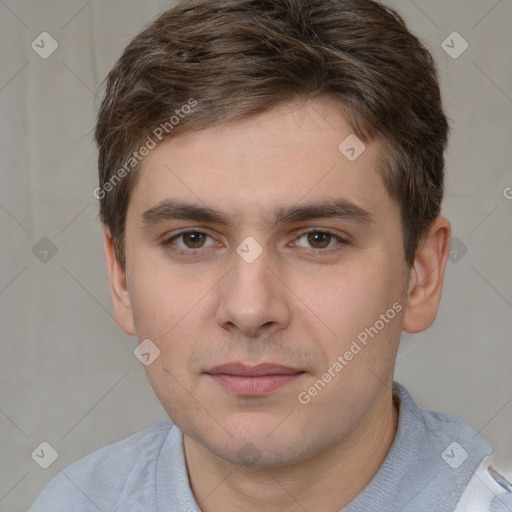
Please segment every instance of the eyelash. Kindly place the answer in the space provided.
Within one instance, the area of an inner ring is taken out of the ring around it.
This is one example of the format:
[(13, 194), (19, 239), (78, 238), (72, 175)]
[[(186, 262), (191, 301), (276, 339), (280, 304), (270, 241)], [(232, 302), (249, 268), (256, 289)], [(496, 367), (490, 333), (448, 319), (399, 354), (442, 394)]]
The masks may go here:
[[(329, 254), (334, 251), (338, 250), (337, 245), (343, 245), (349, 242), (339, 235), (331, 231), (322, 229), (311, 229), (306, 231), (301, 232), (296, 239), (297, 241), (305, 235), (312, 233), (320, 233), (330, 235), (339, 243), (332, 247), (325, 249), (320, 249), (310, 248), (309, 251), (316, 254), (320, 253)], [(172, 245), (172, 242), (180, 237), (189, 233), (202, 234), (214, 238), (209, 232), (198, 229), (187, 229), (189, 230), (182, 231), (163, 241), (163, 244), (166, 248)], [(174, 247), (172, 250), (177, 253), (190, 255), (193, 253), (199, 257), (205, 248), (191, 249), (183, 249)]]

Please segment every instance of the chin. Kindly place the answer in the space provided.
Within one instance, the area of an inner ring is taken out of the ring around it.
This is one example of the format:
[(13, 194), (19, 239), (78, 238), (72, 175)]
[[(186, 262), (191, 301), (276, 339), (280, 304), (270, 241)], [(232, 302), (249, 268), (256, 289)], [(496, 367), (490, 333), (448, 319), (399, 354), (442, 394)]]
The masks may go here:
[(243, 424), (238, 423), (238, 434), (234, 434), (232, 430), (228, 429), (232, 436), (223, 431), (221, 438), (214, 439), (211, 437), (212, 431), (202, 432), (197, 436), (192, 436), (196, 442), (200, 444), (213, 454), (229, 463), (247, 467), (282, 467), (302, 462), (320, 453), (329, 447), (330, 443), (325, 441), (325, 437), (321, 435), (321, 439), (305, 438), (300, 428), (296, 427), (291, 431), (280, 424), (277, 428), (275, 422), (270, 426), (262, 421), (260, 430), (253, 423), (245, 429)]

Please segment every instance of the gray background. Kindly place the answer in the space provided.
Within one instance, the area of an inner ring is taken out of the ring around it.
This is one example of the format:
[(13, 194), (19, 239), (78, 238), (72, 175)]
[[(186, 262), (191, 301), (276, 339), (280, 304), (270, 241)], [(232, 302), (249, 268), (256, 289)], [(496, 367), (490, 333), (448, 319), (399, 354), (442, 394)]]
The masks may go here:
[[(91, 134), (100, 97), (99, 84), (132, 36), (171, 3), (157, 0), (132, 1), (110, 0), (32, 1), (0, 0), (0, 76), (1, 148), (0, 228), (1, 232), (0, 307), (2, 334), (0, 365), (0, 511), (25, 511), (46, 482), (62, 468), (84, 455), (166, 417), (145, 378), (143, 367), (133, 355), (137, 340), (120, 332), (113, 318), (96, 203), (92, 193), (96, 185), (95, 151)], [(512, 339), (512, 295), (511, 248), (512, 192), (512, 74), (510, 50), (512, 46), (512, 0), (396, 0), (389, 3), (400, 10), (411, 28), (431, 49), (439, 67), (446, 109), (453, 129), (447, 159), (447, 186), (443, 214), (452, 220), (455, 252), (449, 263), (441, 307), (435, 325), (421, 335), (404, 335), (398, 360), (396, 379), (407, 386), (421, 407), (457, 415), (491, 441), (496, 453), (495, 466), (512, 479)], [(32, 461), (31, 452), (43, 441), (49, 442), (60, 455), (46, 471)], [(60, 46), (51, 56), (44, 60), (30, 46), (42, 31), (48, 31)], [(454, 60), (440, 45), (455, 30), (470, 44), (466, 52)], [(44, 263), (31, 250), (42, 237), (48, 237), (58, 250)]]

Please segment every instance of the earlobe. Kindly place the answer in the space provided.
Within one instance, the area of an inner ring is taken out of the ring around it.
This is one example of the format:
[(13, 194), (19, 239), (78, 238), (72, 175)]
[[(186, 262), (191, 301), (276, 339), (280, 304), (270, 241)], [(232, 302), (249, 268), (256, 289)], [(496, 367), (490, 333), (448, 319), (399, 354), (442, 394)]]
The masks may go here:
[(438, 217), (432, 224), (427, 235), (420, 244), (410, 273), (407, 303), (402, 329), (410, 333), (420, 332), (427, 329), (435, 320), (441, 298), (445, 270), (448, 258), (451, 233), (451, 226), (449, 220), (443, 217)]
[(127, 334), (131, 335), (135, 334), (133, 315), (125, 274), (116, 256), (114, 243), (110, 235), (108, 228), (104, 228), (104, 240), (107, 265), (110, 281), (111, 298), (113, 306), (115, 318), (121, 330)]

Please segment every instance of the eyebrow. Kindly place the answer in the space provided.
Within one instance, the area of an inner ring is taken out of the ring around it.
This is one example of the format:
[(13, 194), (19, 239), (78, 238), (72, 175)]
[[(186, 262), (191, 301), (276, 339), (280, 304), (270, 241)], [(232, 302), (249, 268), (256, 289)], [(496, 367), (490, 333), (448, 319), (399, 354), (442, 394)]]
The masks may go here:
[[(349, 200), (340, 198), (298, 205), (280, 207), (274, 211), (271, 220), (273, 227), (279, 224), (291, 223), (316, 219), (331, 218), (353, 221), (363, 224), (369, 224), (374, 222), (374, 218), (368, 211)], [(207, 206), (180, 201), (165, 200), (142, 213), (142, 228), (148, 228), (160, 222), (177, 219), (218, 224), (224, 226), (228, 226), (232, 223), (229, 216), (222, 212)]]

